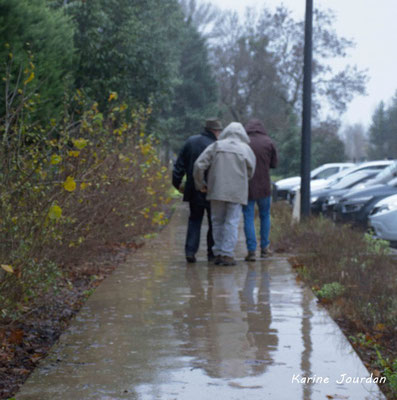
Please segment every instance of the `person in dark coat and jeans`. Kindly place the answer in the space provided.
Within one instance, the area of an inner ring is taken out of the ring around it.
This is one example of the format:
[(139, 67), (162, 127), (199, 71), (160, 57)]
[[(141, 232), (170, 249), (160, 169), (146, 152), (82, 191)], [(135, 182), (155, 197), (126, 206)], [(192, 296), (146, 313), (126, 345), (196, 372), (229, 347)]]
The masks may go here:
[[(193, 167), (195, 162), (202, 152), (211, 144), (216, 141), (223, 128), (221, 122), (215, 118), (211, 118), (206, 121), (204, 131), (200, 134), (189, 137), (182, 148), (174, 165), (172, 180), (173, 186), (183, 194), (183, 200), (189, 203), (190, 213), (188, 223), (188, 227), (185, 245), (185, 250), (186, 260), (190, 263), (196, 262), (195, 254), (197, 253), (199, 247), (201, 227), (205, 210), (207, 213), (208, 224), (209, 228), (207, 234), (207, 252), (208, 260), (212, 261), (214, 257), (212, 250), (214, 243), (212, 231), (210, 203), (206, 199), (206, 194), (196, 190), (193, 177)], [(184, 187), (181, 183), (186, 174), (186, 183)]]
[(276, 148), (266, 131), (261, 121), (256, 119), (249, 121), (245, 128), (250, 140), (250, 145), (256, 157), (256, 167), (254, 176), (249, 182), (249, 191), (248, 204), (243, 207), (244, 225), (244, 229), (248, 254), (245, 259), (247, 261), (255, 261), (255, 255), (257, 244), (254, 221), (255, 211), (255, 203), (257, 203), (259, 209), (260, 223), (260, 236), (261, 256), (264, 257), (269, 254), (269, 248), (271, 193), (270, 168), (276, 168), (278, 160)]

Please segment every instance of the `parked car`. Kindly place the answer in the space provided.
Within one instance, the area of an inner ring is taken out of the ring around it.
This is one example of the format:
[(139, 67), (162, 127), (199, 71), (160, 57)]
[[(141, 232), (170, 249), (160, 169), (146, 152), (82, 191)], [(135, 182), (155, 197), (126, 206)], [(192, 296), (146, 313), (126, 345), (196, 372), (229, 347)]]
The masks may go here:
[(351, 222), (356, 225), (360, 225), (366, 228), (368, 221), (368, 216), (376, 203), (380, 200), (395, 194), (397, 194), (397, 178), (394, 178), (386, 184), (377, 184), (361, 190), (355, 190), (343, 196), (334, 208), (334, 221)]
[(390, 241), (393, 246), (397, 246), (397, 194), (395, 195), (389, 196), (377, 202), (374, 206), (370, 213), (369, 218), (369, 224), (374, 230), (376, 237), (386, 240)]
[(378, 184), (383, 184), (387, 183), (392, 179), (396, 177), (397, 177), (397, 160), (391, 160), (391, 164), (389, 165), (385, 168), (377, 175), (373, 178), (355, 187), (355, 190), (359, 190)]
[(378, 174), (380, 170), (374, 170), (362, 169), (364, 170), (357, 171), (344, 177), (338, 182), (329, 187), (317, 190), (311, 192), (311, 212), (314, 214), (322, 213), (331, 217), (334, 206), (342, 196), (349, 192), (354, 186), (372, 178)]
[[(311, 171), (311, 180), (324, 179), (328, 178), (329, 176), (333, 175), (342, 170), (350, 167), (355, 164), (349, 163), (327, 163)], [(287, 199), (288, 191), (293, 188), (300, 184), (301, 177), (297, 176), (288, 178), (277, 181), (274, 185), (274, 189), (277, 193), (277, 199)]]
[[(352, 166), (344, 169), (335, 174), (332, 175), (325, 179), (321, 179), (311, 180), (310, 185), (311, 192), (312, 191), (319, 190), (324, 188), (329, 187), (336, 183), (345, 176), (350, 172), (348, 171), (355, 169), (356, 166), (353, 163)], [(300, 189), (300, 184), (299, 187)]]
[[(334, 185), (343, 178), (343, 177), (361, 170), (383, 170), (388, 168), (396, 162), (392, 160), (379, 160), (375, 161), (372, 161), (360, 163), (359, 165), (353, 165), (349, 168), (344, 169), (335, 174), (330, 176), (326, 179), (318, 179), (310, 181), (310, 190), (313, 191), (328, 187), (332, 187)], [(300, 183), (289, 190), (287, 196), (287, 200), (292, 204), (297, 191), (300, 187)]]

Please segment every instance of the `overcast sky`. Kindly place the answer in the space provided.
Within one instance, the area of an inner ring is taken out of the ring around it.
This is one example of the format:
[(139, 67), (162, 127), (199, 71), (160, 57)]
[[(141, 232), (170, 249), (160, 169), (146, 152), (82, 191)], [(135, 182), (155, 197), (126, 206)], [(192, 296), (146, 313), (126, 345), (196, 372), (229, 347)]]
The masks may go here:
[[(397, 91), (397, 0), (313, 0), (315, 6), (332, 9), (336, 13), (335, 28), (338, 34), (349, 39), (353, 39), (356, 43), (356, 48), (351, 50), (351, 56), (347, 59), (348, 63), (357, 65), (359, 69), (368, 69), (369, 81), (367, 87), (368, 96), (356, 97), (349, 106), (348, 110), (343, 119), (344, 123), (363, 123), (366, 127), (370, 124), (372, 115), (375, 108), (383, 99), (387, 104)], [(304, 18), (306, 0), (208, 0), (221, 9), (233, 9), (243, 15), (246, 6), (254, 7), (258, 9), (262, 8), (264, 5), (272, 10), (278, 5), (283, 4), (289, 9), (293, 11), (297, 17)]]

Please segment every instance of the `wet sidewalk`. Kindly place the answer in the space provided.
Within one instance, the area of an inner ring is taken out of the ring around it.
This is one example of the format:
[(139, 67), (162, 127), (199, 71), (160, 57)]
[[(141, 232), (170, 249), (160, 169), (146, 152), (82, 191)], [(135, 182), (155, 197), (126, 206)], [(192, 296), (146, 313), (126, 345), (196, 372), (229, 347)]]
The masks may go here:
[[(183, 253), (187, 216), (187, 210), (181, 206), (174, 215), (171, 222), (157, 238), (149, 242), (107, 278), (90, 298), (50, 354), (33, 373), (16, 397), (20, 400), (83, 400), (87, 399), (104, 400), (116, 399), (163, 400), (291, 400), (344, 399), (365, 400), (384, 399), (377, 386), (340, 330), (324, 310), (318, 306), (311, 292), (299, 283), (285, 258), (278, 256), (248, 264), (240, 259), (236, 267), (222, 267), (209, 264), (205, 261), (203, 245), (197, 263), (187, 267)], [(242, 233), (237, 251), (237, 258), (246, 255)]]

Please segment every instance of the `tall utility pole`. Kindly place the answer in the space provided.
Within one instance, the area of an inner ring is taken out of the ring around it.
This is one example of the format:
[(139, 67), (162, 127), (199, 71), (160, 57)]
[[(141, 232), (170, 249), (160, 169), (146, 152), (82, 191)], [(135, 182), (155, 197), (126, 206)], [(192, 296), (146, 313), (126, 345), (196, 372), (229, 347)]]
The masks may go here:
[(301, 167), (301, 213), (302, 217), (306, 217), (310, 215), (310, 180), (311, 158), (311, 109), (312, 75), (312, 40), (313, 0), (306, 0), (305, 29), (304, 62), (303, 100), (302, 125)]

